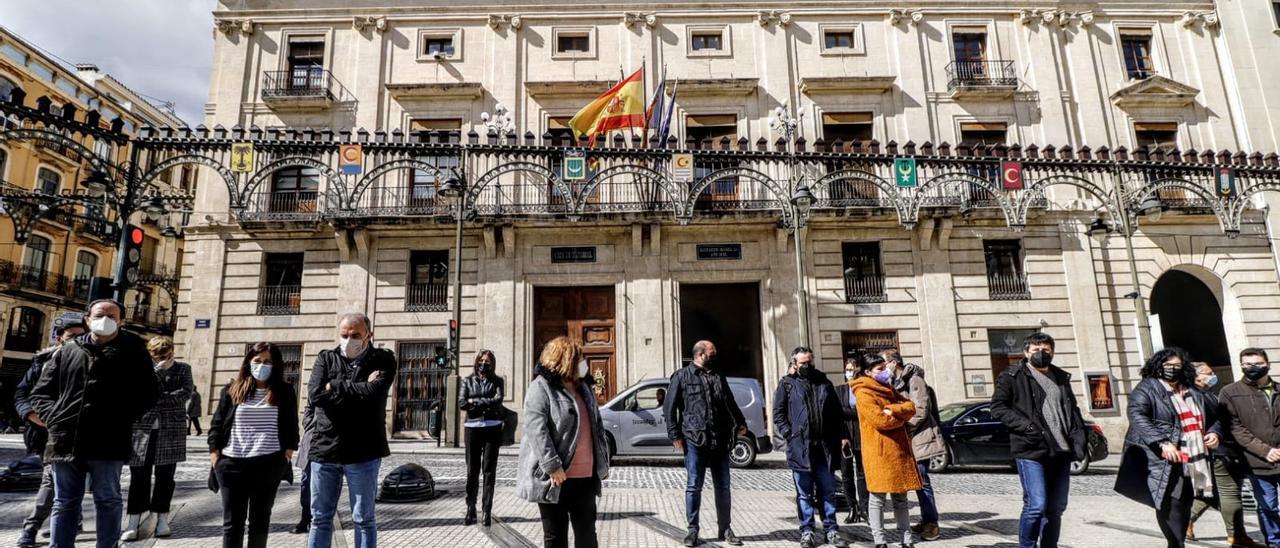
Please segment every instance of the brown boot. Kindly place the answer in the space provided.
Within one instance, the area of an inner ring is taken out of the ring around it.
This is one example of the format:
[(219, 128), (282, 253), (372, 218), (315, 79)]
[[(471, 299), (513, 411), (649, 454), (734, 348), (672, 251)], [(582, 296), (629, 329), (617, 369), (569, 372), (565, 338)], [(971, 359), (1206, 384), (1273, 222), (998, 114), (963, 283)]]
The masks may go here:
[(1197, 540), (1194, 531), (1194, 523), (1188, 525), (1186, 533), (1186, 540)]
[(1245, 535), (1238, 537), (1228, 536), (1226, 540), (1229, 547), (1232, 548), (1267, 548), (1265, 544), (1260, 543)]

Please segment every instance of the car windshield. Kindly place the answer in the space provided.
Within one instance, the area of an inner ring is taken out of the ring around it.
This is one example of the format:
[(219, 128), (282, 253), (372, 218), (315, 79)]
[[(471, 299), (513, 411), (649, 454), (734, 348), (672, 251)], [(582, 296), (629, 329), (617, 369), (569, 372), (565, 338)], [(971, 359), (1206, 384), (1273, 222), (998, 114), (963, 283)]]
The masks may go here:
[(968, 403), (954, 403), (941, 407), (939, 410), (939, 418), (941, 422), (947, 422), (954, 419), (960, 415), (972, 405)]

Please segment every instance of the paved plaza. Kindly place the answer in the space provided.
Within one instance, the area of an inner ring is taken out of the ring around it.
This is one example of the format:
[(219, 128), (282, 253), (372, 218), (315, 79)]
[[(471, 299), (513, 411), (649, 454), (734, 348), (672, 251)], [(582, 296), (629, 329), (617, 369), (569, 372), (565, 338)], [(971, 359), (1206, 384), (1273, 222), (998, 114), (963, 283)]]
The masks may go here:
[[(383, 474), (401, 463), (414, 462), (430, 469), (443, 493), (432, 501), (378, 505), (380, 547), (531, 547), (542, 546), (536, 506), (514, 498), (515, 448), (504, 448), (498, 472), (500, 483), (495, 499), (495, 523), (490, 529), (462, 525), (463, 459), (459, 450), (418, 443), (395, 442), (392, 456), (383, 463)], [(615, 464), (600, 501), (599, 535), (602, 547), (675, 547), (683, 534), (683, 469), (677, 460), (623, 460)], [(934, 475), (942, 518), (942, 539), (920, 543), (920, 547), (1016, 547), (1017, 520), (1022, 501), (1017, 475), (1008, 469), (972, 469)], [(1115, 469), (1114, 457), (1072, 480), (1072, 497), (1064, 525), (1063, 545), (1073, 547), (1156, 547), (1164, 545), (1151, 511), (1112, 493)], [(768, 547), (799, 546), (791, 481), (780, 454), (764, 455), (756, 468), (733, 471), (735, 531), (751, 546)], [(166, 539), (145, 538), (126, 547), (167, 548), (217, 546), (221, 532), (220, 498), (204, 488), (207, 460), (192, 460), (180, 465), (172, 519), (174, 536)], [(270, 547), (305, 547), (305, 537), (288, 533), (299, 517), (297, 486), (282, 485), (275, 507)], [(22, 519), (30, 509), (31, 493), (0, 493), (0, 547), (15, 544)], [(1196, 527), (1201, 540), (1188, 545), (1226, 548), (1220, 518), (1211, 512)], [(0, 436), (0, 457), (7, 461), (20, 454), (21, 441), (17, 436)], [(342, 511), (336, 546), (353, 547), (349, 511)], [(858, 545), (870, 546), (870, 533), (864, 524), (841, 529)], [(203, 438), (192, 437), (189, 446), (190, 456), (203, 456)], [(710, 495), (704, 498), (704, 520), (714, 524), (714, 510)], [(91, 504), (86, 504), (86, 527), (92, 527)], [(80, 538), (80, 545), (91, 546), (88, 532)], [(1250, 531), (1256, 531), (1256, 520), (1249, 516)]]

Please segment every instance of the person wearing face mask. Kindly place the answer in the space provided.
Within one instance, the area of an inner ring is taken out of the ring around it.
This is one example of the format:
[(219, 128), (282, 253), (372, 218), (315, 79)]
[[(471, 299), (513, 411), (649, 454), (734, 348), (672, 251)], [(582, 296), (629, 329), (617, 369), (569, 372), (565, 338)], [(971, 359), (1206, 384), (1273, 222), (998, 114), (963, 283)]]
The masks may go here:
[(1068, 503), (1070, 484), (1070, 463), (1088, 456), (1085, 425), (1072, 389), (1071, 375), (1052, 364), (1055, 343), (1051, 335), (1036, 331), (1024, 338), (1024, 361), (1009, 367), (996, 378), (991, 407), (992, 417), (1001, 422), (1009, 431), (1010, 447), (1024, 491), (1024, 504), (1019, 522), (1019, 544), (1021, 548), (1056, 548), (1060, 536), (1062, 515)]
[(914, 546), (913, 532), (910, 527), (907, 493), (922, 488), (907, 423), (916, 413), (915, 404), (894, 390), (894, 375), (883, 355), (871, 353), (863, 356), (859, 364), (861, 373), (848, 384), (855, 390), (856, 408), (859, 415), (861, 442), (866, 460), (867, 482), (869, 492), (868, 519), (876, 548), (887, 548), (889, 544), (889, 533), (884, 527), (884, 508), (892, 501), (896, 534), (894, 538), (899, 539), (901, 548)]
[(716, 348), (712, 342), (704, 340), (695, 343), (692, 349), (693, 361), (671, 375), (664, 407), (668, 436), (674, 446), (684, 453), (687, 476), (685, 502), (688, 531), (684, 541), (685, 546), (699, 545), (701, 497), (708, 467), (712, 475), (718, 530), (717, 540), (736, 546), (743, 543), (731, 530), (730, 450), (736, 442), (736, 437), (747, 433), (746, 422), (725, 377), (714, 367)]
[(850, 443), (847, 447), (842, 447), (841, 469), (842, 486), (850, 509), (844, 520), (844, 524), (866, 521), (868, 496), (863, 460), (861, 453), (861, 439), (854, 390), (850, 384), (858, 374), (858, 359), (849, 357), (844, 364), (844, 375), (845, 383), (836, 387), (836, 391), (841, 404), (844, 416), (844, 423)]
[(284, 380), (283, 361), (279, 348), (272, 343), (258, 342), (247, 349), (238, 373), (223, 390), (208, 431), (208, 440), (213, 471), (223, 505), (223, 548), (239, 548), (244, 545), (247, 519), (249, 548), (266, 548), (272, 510), (280, 481), (293, 482), (291, 459), (299, 444), (298, 411), (296, 394), (291, 384)]
[(473, 525), (476, 521), (476, 503), (480, 473), (483, 465), (484, 480), (483, 511), (482, 524), (486, 527), (491, 526), (491, 515), (498, 451), (502, 442), (504, 410), (502, 405), (504, 398), (504, 380), (495, 373), (496, 359), (492, 351), (483, 348), (477, 353), (472, 374), (463, 379), (459, 395), (459, 408), (466, 412), (464, 441), (466, 448), (467, 476), (465, 487), (467, 507), (463, 525)]
[[(133, 455), (129, 464), (131, 472), (127, 508), (128, 520), (122, 536), (123, 541), (137, 540), (144, 513), (151, 512), (156, 518), (154, 536), (162, 538), (172, 535), (168, 517), (170, 505), (175, 486), (174, 480), (177, 464), (186, 460), (186, 403), (194, 388), (191, 369), (188, 364), (174, 361), (174, 343), (169, 337), (156, 337), (148, 341), (147, 348), (153, 362), (160, 395), (156, 404), (133, 424)], [(152, 480), (154, 470), (154, 493)]]
[(941, 429), (935, 394), (926, 382), (924, 369), (916, 364), (905, 363), (897, 349), (887, 349), (881, 353), (895, 374), (895, 390), (901, 395), (911, 400), (916, 408), (916, 413), (908, 422), (908, 430), (912, 438), (912, 445), (923, 487), (916, 492), (921, 514), (920, 524), (912, 526), (912, 530), (924, 540), (931, 541), (940, 537), (938, 522), (939, 517), (934, 489), (928, 474), (928, 461), (945, 454), (946, 450)]
[(1280, 546), (1280, 424), (1276, 419), (1278, 408), (1276, 385), (1269, 375), (1270, 367), (1267, 352), (1260, 348), (1246, 348), (1239, 353), (1239, 360), (1244, 378), (1223, 388), (1219, 394), (1220, 404), (1230, 418), (1230, 435), (1239, 446), (1250, 470), (1249, 477), (1257, 508), (1258, 519), (1263, 533), (1263, 542), (1268, 546)]
[(1130, 392), (1128, 408), (1129, 425), (1115, 487), (1118, 493), (1155, 509), (1159, 526), (1170, 548), (1184, 547), (1193, 499), (1213, 496), (1214, 484), (1209, 451), (1218, 446), (1220, 428), (1212, 399), (1194, 387), (1196, 373), (1188, 354), (1180, 348), (1169, 347), (1158, 351), (1147, 361), (1141, 371), (1142, 381)]
[(547, 343), (540, 354), (533, 379), (526, 391), (522, 416), (525, 422), (516, 475), (516, 495), (521, 499), (538, 504), (545, 548), (567, 548), (571, 526), (576, 548), (596, 548), (598, 544), (596, 526), (597, 500), (601, 493), (602, 483), (609, 475), (609, 451), (593, 386), (595, 382), (579, 344), (562, 335)]
[(141, 337), (120, 329), (124, 306), (112, 300), (102, 299), (91, 302), (86, 315), (90, 332), (66, 343), (45, 365), (30, 395), (32, 408), (47, 426), (50, 438), (43, 457), (52, 465), (55, 491), (51, 548), (73, 547), (80, 522), (86, 479), (90, 480), (96, 512), (96, 540), (98, 548), (112, 548), (120, 541), (123, 504), (120, 487), (120, 475), (125, 462), (132, 457), (132, 425), (157, 401), (158, 391), (153, 362)]
[[(1249, 472), (1248, 466), (1230, 433), (1230, 418), (1226, 413), (1216, 393), (1222, 387), (1212, 367), (1205, 362), (1195, 362), (1196, 372), (1195, 386), (1211, 401), (1206, 405), (1216, 410), (1218, 423), (1223, 426), (1218, 430), (1220, 444), (1211, 450), (1214, 482), (1219, 508), (1227, 534), (1227, 544), (1233, 547), (1248, 548), (1266, 548), (1249, 537), (1245, 528), (1241, 495), (1242, 485)], [(1193, 503), (1186, 536), (1187, 540), (1195, 540), (1194, 523), (1213, 505), (1208, 499), (1198, 498)]]
[[(31, 388), (38, 382), (45, 363), (66, 343), (88, 331), (86, 325), (76, 322), (59, 327), (55, 332), (57, 339), (57, 345), (37, 353), (32, 359), (32, 365), (15, 388), (14, 401), (17, 416), (26, 421), (27, 426), (24, 432), (24, 444), (29, 454), (43, 454), (47, 445), (48, 433), (45, 424), (31, 406), (29, 397)], [(46, 462), (43, 467), (41, 481), (35, 500), (35, 507), (32, 512), (24, 521), (21, 535), (17, 544), (21, 548), (35, 548), (37, 531), (50, 515), (53, 507), (54, 493), (52, 466)]]
[[(775, 431), (786, 443), (787, 463), (792, 472), (800, 510), (801, 547), (809, 548), (828, 543), (838, 548), (845, 548), (849, 544), (839, 534), (836, 516), (836, 503), (833, 467), (843, 447), (848, 447), (850, 443), (835, 388), (825, 374), (816, 369), (812, 350), (801, 345), (792, 351), (791, 360), (796, 372), (784, 376), (779, 382), (773, 398), (772, 417)], [(821, 520), (822, 530), (815, 532), (815, 519)]]
[(339, 316), (337, 332), (339, 343), (336, 348), (320, 351), (312, 370), (308, 387), (311, 416), (310, 465), (312, 519), (307, 548), (330, 548), (333, 534), (333, 522), (344, 478), (348, 487), (356, 548), (377, 548), (375, 501), (381, 459), (390, 455), (386, 432), (386, 411), (388, 394), (396, 374), (395, 355), (389, 350), (372, 347), (372, 322), (363, 313), (347, 313)]

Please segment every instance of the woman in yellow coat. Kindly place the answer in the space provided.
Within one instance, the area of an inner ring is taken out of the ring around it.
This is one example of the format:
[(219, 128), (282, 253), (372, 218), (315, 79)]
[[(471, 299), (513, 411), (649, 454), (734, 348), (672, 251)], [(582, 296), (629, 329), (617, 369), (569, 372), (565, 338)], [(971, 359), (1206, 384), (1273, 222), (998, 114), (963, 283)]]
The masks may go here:
[(921, 489), (922, 485), (917, 469), (910, 436), (907, 431), (907, 422), (916, 413), (914, 404), (894, 391), (892, 372), (888, 370), (886, 360), (878, 354), (867, 354), (859, 361), (860, 373), (849, 385), (853, 388), (860, 425), (860, 431), (868, 491), (871, 495), (868, 508), (870, 526), (876, 548), (888, 547), (888, 535), (884, 528), (884, 507), (888, 498), (892, 499), (896, 529), (901, 539), (901, 546), (910, 547), (915, 545), (910, 528), (907, 493)]

